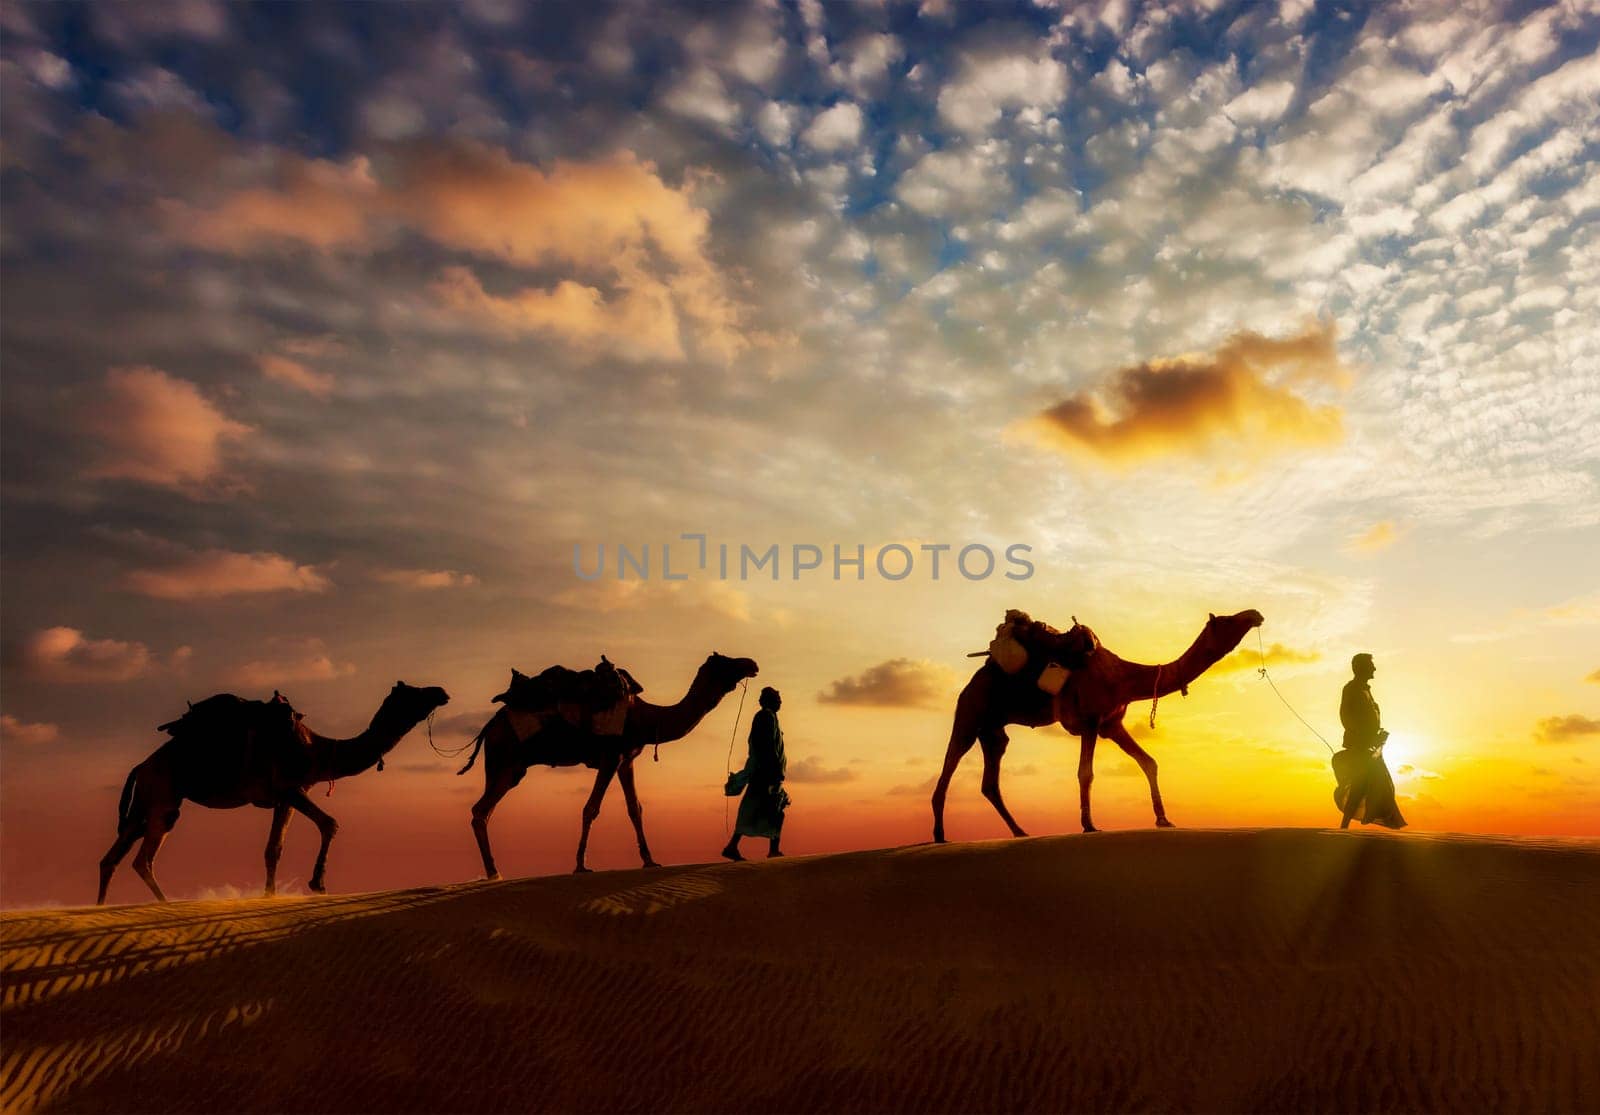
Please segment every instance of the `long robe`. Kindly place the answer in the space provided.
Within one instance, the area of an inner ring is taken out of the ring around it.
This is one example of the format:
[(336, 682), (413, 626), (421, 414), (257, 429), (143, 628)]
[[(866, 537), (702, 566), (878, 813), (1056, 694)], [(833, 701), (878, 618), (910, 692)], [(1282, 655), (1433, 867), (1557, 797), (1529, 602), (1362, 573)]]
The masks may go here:
[(1343, 748), (1334, 755), (1332, 763), (1337, 782), (1333, 798), (1342, 815), (1353, 793), (1357, 796), (1357, 806), (1351, 817), (1365, 824), (1378, 824), (1394, 829), (1405, 828), (1407, 823), (1398, 808), (1393, 780), (1382, 756), (1381, 711), (1365, 681), (1353, 680), (1343, 688), (1340, 713), (1344, 729)]
[(735, 837), (749, 836), (776, 839), (780, 835), (789, 798), (782, 785), (786, 776), (786, 761), (782, 733), (775, 713), (764, 708), (756, 713), (751, 723), (746, 764), (740, 774), (745, 780), (745, 790), (738, 809), (734, 830)]

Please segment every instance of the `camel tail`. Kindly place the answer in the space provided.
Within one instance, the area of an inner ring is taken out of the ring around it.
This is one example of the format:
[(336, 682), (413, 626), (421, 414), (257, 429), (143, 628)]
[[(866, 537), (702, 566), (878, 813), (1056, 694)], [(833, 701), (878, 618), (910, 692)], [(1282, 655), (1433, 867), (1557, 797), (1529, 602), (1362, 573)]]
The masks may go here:
[(473, 748), (468, 760), (462, 768), (457, 772), (457, 776), (466, 775), (474, 765), (483, 746), (488, 728), (488, 723), (472, 740)]
[(131, 819), (131, 810), (137, 783), (139, 769), (136, 765), (130, 772), (123, 788), (119, 802), (118, 821), (119, 830)]

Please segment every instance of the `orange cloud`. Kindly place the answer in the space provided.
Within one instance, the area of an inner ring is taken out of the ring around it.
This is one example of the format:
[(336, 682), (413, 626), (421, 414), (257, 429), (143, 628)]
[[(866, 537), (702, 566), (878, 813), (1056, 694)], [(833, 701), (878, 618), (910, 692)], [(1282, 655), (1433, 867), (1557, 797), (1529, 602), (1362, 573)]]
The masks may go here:
[(0, 738), (10, 744), (24, 746), (37, 746), (52, 742), (59, 737), (59, 727), (52, 723), (37, 722), (33, 723), (23, 722), (8, 714), (0, 715)]
[(623, 289), (610, 300), (598, 289), (565, 279), (549, 290), (529, 287), (504, 296), (489, 294), (470, 270), (464, 267), (448, 267), (432, 289), (446, 305), (510, 332), (545, 332), (585, 347), (604, 347), (635, 358), (681, 359), (684, 354), (676, 311), (669, 292), (663, 283), (646, 279), (633, 289)]
[(820, 703), (880, 707), (929, 707), (943, 702), (949, 697), (955, 678), (948, 668), (932, 662), (898, 658), (875, 665), (858, 675), (837, 680), (817, 696)]
[(280, 355), (268, 354), (258, 357), (258, 366), (263, 375), (270, 379), (320, 399), (327, 398), (333, 390), (334, 380), (332, 376), (315, 370), (300, 362)]
[(1591, 683), (1600, 684), (1600, 669), (1597, 669), (1586, 677), (1586, 681)]
[(1564, 742), (1600, 734), (1600, 719), (1575, 714), (1563, 716), (1553, 716), (1544, 718), (1539, 721), (1536, 729), (1539, 740), (1546, 742)]
[(86, 472), (92, 478), (129, 480), (196, 493), (216, 485), (222, 478), (223, 446), (250, 433), (252, 429), (223, 415), (194, 385), (150, 366), (111, 368), (98, 395), (80, 413), (81, 428), (94, 442), (95, 461)]
[(123, 582), (134, 591), (157, 599), (176, 600), (207, 599), (233, 595), (288, 591), (297, 592), (321, 592), (328, 588), (330, 582), (312, 566), (300, 565), (281, 555), (267, 552), (243, 553), (210, 549), (165, 568), (133, 571), (126, 575)]
[(1097, 389), (1069, 397), (1023, 424), (1023, 430), (1051, 447), (1099, 464), (1124, 465), (1177, 454), (1204, 456), (1224, 449), (1232, 457), (1256, 458), (1286, 448), (1334, 444), (1343, 438), (1342, 416), (1338, 406), (1311, 403), (1294, 389), (1302, 385), (1348, 386), (1349, 372), (1338, 360), (1333, 324), (1328, 321), (1286, 338), (1271, 338), (1247, 331), (1235, 334), (1214, 351), (1156, 359), (1114, 371)]
[(449, 570), (396, 569), (376, 571), (372, 576), (380, 582), (407, 588), (427, 590), (470, 586), (477, 583), (477, 578), (470, 574)]
[[(1265, 652), (1266, 665), (1269, 670), (1275, 666), (1308, 664), (1321, 661), (1320, 652), (1296, 650), (1279, 643), (1267, 645)], [(1227, 655), (1211, 668), (1211, 673), (1261, 669), (1262, 664), (1260, 649), (1255, 647), (1242, 647)]]
[(173, 234), (212, 250), (247, 254), (287, 243), (325, 250), (365, 248), (386, 228), (407, 227), (443, 245), (530, 267), (568, 271), (548, 289), (529, 289), (508, 297), (490, 296), (461, 268), (451, 269), (439, 288), (448, 304), (487, 315), (507, 327), (542, 329), (584, 342), (600, 333), (627, 338), (647, 356), (681, 356), (677, 318), (692, 325), (692, 342), (705, 353), (726, 360), (750, 346), (726, 283), (709, 255), (710, 215), (692, 201), (689, 187), (676, 188), (663, 181), (653, 165), (627, 154), (592, 162), (556, 162), (547, 170), (519, 162), (502, 150), (472, 142), (426, 142), (391, 148), (375, 161), (361, 157), (338, 163), (274, 151), (270, 184), (238, 190), (210, 204), (171, 201), (166, 208)]
[(63, 625), (38, 631), (28, 638), (21, 648), (21, 663), (26, 673), (40, 680), (73, 683), (125, 682), (143, 675), (153, 665), (153, 655), (144, 643), (89, 638), (80, 630)]
[(247, 661), (227, 673), (228, 683), (249, 688), (278, 688), (291, 682), (331, 680), (355, 673), (354, 665), (335, 662), (320, 639), (313, 638), (272, 640), (277, 652), (271, 657)]
[(1385, 520), (1377, 523), (1367, 530), (1349, 541), (1346, 547), (1350, 551), (1360, 553), (1375, 553), (1388, 547), (1398, 538), (1400, 533), (1392, 521)]

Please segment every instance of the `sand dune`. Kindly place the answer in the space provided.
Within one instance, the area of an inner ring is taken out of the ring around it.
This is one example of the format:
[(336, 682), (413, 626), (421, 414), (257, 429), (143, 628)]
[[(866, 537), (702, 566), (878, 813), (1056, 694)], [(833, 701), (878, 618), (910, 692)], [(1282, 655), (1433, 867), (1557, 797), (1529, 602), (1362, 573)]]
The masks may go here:
[(318, 899), (211, 902), (4, 915), (1, 1108), (8, 1111), (321, 1110), (1600, 1110), (1600, 843), (1273, 831), (1119, 833), (890, 850), (739, 865), (692, 866)]

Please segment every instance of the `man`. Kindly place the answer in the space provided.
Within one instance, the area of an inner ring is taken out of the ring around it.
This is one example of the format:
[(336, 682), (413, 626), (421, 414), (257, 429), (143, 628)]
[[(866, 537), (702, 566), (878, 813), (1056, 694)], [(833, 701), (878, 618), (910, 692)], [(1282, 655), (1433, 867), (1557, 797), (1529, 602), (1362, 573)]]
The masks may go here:
[(769, 840), (768, 858), (781, 857), (780, 840), (785, 810), (790, 800), (782, 785), (786, 775), (786, 760), (781, 729), (776, 715), (781, 705), (781, 694), (771, 686), (761, 690), (759, 699), (760, 709), (753, 718), (748, 741), (748, 756), (743, 770), (729, 777), (729, 787), (737, 787), (742, 781), (744, 793), (739, 806), (732, 837), (721, 854), (730, 860), (743, 861), (738, 842), (745, 836), (764, 837)]
[(1381, 726), (1381, 712), (1370, 690), (1370, 682), (1377, 672), (1371, 654), (1361, 653), (1351, 659), (1353, 678), (1342, 690), (1340, 717), (1344, 730), (1343, 750), (1334, 756), (1333, 766), (1338, 784), (1333, 798), (1343, 811), (1341, 829), (1347, 829), (1360, 810), (1362, 823), (1378, 823), (1398, 830), (1406, 825), (1396, 803), (1394, 785), (1380, 751), (1389, 734)]

